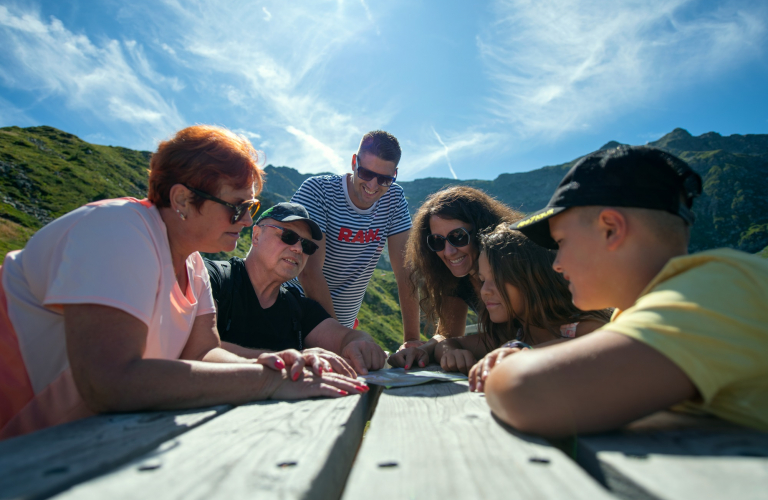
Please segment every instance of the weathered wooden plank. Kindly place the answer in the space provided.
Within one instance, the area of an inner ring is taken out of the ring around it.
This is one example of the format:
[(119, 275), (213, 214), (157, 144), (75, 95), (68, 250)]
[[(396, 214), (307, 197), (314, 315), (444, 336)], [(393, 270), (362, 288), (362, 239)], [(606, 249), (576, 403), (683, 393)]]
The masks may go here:
[(199, 428), (180, 436), (171, 447), (165, 447), (131, 462), (111, 473), (75, 487), (61, 494), (57, 499), (134, 499), (155, 498), (191, 500), (224, 498), (230, 500), (249, 498), (309, 499), (333, 499), (339, 497), (361, 439), (366, 417), (366, 404), (370, 395), (330, 399), (320, 399), (297, 401), (266, 401), (241, 406)]
[(181, 411), (100, 415), (0, 442), (0, 500), (44, 498), (120, 465), (155, 448), (160, 444), (175, 437), (229, 409), (229, 405), (210, 408)]
[(541, 439), (513, 431), (493, 418), (481, 394), (469, 393), (466, 383), (438, 383), (386, 390), (381, 395), (342, 499), (449, 499), (480, 498), (484, 499), (513, 498), (517, 500), (559, 498), (596, 500), (611, 498), (602, 487), (567, 456)]
[(636, 499), (678, 499), (705, 498), (739, 500), (768, 499), (768, 433), (763, 433), (736, 426), (715, 418), (699, 417), (668, 412), (661, 412), (616, 432), (578, 438), (578, 460), (592, 474), (620, 497)]

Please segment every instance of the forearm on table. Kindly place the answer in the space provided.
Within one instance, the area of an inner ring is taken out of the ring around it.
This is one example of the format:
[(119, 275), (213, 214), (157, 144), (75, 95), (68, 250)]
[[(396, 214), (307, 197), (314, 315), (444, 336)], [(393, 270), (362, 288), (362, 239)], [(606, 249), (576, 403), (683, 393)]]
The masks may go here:
[(435, 361), (435, 349), (438, 344), (445, 338), (438, 335), (434, 335), (430, 340), (418, 347), (426, 352), (429, 357), (430, 362)]
[(98, 412), (153, 410), (190, 408), (220, 404), (240, 404), (250, 401), (270, 398), (282, 381), (283, 374), (257, 364), (214, 363), (198, 361), (150, 359), (137, 359), (118, 369), (104, 370), (97, 376), (75, 376), (79, 391), (90, 408)]
[(359, 330), (348, 329), (348, 330), (341, 340), (340, 352), (349, 344), (356, 341), (362, 341), (375, 343), (374, 339), (367, 332)]
[(443, 355), (449, 350), (464, 349), (464, 347), (459, 343), (457, 339), (453, 338), (445, 338), (435, 344), (433, 353), (433, 357), (436, 363), (440, 363)]
[(216, 357), (209, 358), (207, 355), (202, 361), (214, 362), (235, 363), (247, 363), (249, 359), (255, 359), (264, 353), (273, 351), (265, 349), (254, 349), (241, 346), (229, 342), (221, 341), (221, 348), (217, 351), (224, 351), (224, 353), (214, 353), (212, 349), (211, 353)]

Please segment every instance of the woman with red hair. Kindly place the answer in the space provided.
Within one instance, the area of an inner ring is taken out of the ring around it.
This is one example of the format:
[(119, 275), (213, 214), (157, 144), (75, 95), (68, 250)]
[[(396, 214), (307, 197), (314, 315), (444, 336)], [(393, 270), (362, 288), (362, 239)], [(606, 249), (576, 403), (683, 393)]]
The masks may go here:
[(23, 250), (8, 253), (0, 274), (0, 439), (103, 412), (185, 408), (272, 398), (289, 399), (319, 396), (339, 396), (366, 389), (354, 380), (334, 374), (315, 376), (308, 372), (296, 382), (289, 380), (284, 360), (276, 355), (260, 361), (242, 359), (220, 348), (208, 275), (199, 252), (233, 251), (241, 230), (251, 225), (260, 203), (255, 199), (263, 184), (257, 153), (247, 140), (219, 127), (192, 126), (161, 143), (150, 162), (148, 199), (125, 198), (92, 202), (57, 219), (37, 232)]

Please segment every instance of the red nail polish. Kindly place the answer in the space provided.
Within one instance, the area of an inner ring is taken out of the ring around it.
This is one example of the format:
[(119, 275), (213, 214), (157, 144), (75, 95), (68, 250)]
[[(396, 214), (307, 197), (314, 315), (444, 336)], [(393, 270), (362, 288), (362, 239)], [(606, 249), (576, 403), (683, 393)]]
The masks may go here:
[(285, 365), (283, 361), (281, 360), (277, 360), (275, 363), (276, 368), (281, 369), (281, 370), (285, 368)]
[(355, 388), (360, 391), (362, 392), (366, 392), (370, 389), (369, 388), (368, 386), (356, 386)]
[(407, 365), (403, 368), (406, 370), (410, 369), (410, 365)]
[(338, 390), (338, 394), (339, 393), (345, 396), (348, 395), (348, 392), (343, 390)]
[(299, 372), (298, 372), (293, 375), (293, 381), (297, 381), (299, 377)]

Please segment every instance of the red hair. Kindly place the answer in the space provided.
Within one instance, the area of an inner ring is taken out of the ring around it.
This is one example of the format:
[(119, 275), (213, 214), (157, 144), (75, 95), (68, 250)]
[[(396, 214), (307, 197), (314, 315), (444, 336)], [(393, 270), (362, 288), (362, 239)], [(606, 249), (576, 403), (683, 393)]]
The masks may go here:
[[(261, 192), (263, 185), (263, 172), (259, 166), (259, 155), (248, 140), (222, 127), (203, 125), (195, 125), (181, 130), (172, 138), (159, 144), (157, 151), (152, 156), (150, 162), (148, 199), (159, 208), (170, 206), (170, 190), (173, 185), (182, 184), (215, 196), (223, 184), (227, 184), (238, 190), (256, 184), (256, 193)], [(192, 202), (198, 209), (205, 200), (200, 197), (195, 196)]]

